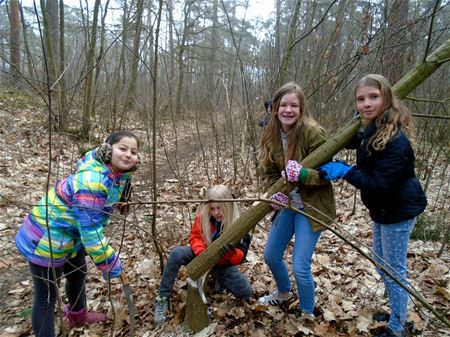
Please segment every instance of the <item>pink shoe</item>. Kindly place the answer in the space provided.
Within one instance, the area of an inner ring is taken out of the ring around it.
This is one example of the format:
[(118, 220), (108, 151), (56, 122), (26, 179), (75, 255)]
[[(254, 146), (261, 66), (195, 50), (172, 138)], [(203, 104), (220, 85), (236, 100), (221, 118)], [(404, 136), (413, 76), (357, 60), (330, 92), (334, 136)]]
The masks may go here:
[(106, 314), (94, 312), (89, 312), (84, 308), (76, 312), (70, 310), (70, 306), (71, 305), (67, 304), (64, 310), (64, 314), (67, 319), (69, 329), (70, 328), (97, 323), (104, 322), (108, 320), (108, 318)]

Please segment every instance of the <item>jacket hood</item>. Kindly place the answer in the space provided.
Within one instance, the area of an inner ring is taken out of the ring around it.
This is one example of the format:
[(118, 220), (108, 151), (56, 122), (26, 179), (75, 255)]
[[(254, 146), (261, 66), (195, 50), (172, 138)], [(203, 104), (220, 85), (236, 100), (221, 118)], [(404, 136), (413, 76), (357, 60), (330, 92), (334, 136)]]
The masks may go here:
[(100, 172), (104, 174), (112, 173), (111, 172), (109, 165), (105, 164), (101, 162), (96, 159), (96, 149), (93, 149), (84, 154), (78, 161), (77, 164), (77, 170), (78, 172), (87, 171), (91, 171)]
[(77, 161), (77, 172), (89, 171), (94, 172), (98, 172), (108, 176), (112, 178), (118, 178), (123, 176), (130, 177), (130, 172), (120, 173), (112, 173), (111, 167), (109, 163), (104, 163), (96, 159), (96, 154), (97, 148), (96, 148), (89, 151)]

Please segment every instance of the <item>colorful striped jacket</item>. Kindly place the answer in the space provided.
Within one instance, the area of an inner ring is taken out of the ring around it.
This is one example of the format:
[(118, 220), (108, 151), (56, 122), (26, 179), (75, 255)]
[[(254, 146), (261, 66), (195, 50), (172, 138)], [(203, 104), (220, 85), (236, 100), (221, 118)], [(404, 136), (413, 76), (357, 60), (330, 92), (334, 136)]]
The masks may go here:
[(78, 161), (78, 168), (76, 173), (56, 183), (38, 203), (26, 217), (16, 236), (16, 245), (27, 260), (34, 264), (46, 267), (51, 267), (51, 257), (55, 267), (60, 267), (69, 259), (75, 256), (79, 250), (83, 248), (104, 275), (109, 272), (111, 277), (119, 277), (122, 269), (120, 260), (113, 250), (104, 234), (103, 228), (107, 223), (113, 210), (114, 203), (118, 202), (124, 190), (126, 180), (130, 178), (130, 173), (113, 174), (109, 165), (95, 160), (95, 148)]

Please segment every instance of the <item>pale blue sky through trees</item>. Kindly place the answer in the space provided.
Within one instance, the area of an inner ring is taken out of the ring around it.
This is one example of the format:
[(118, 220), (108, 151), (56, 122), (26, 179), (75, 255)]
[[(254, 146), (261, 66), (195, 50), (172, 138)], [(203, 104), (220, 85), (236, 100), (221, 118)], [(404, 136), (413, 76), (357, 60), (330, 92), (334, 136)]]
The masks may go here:
[[(242, 18), (246, 15), (246, 19), (255, 20), (259, 17), (263, 20), (266, 20), (273, 15), (274, 9), (274, 0), (248, 0), (248, 8), (246, 13), (244, 6), (239, 7), (237, 11), (237, 15)], [(89, 8), (93, 8), (94, 0), (64, 0), (64, 4), (71, 7), (80, 7), (80, 3), (82, 3), (83, 7), (87, 4)], [(22, 5), (29, 7), (33, 6), (33, 0), (22, 0)], [(114, 1), (110, 1), (110, 7), (115, 8)], [(39, 7), (39, 1), (36, 1), (37, 7)]]

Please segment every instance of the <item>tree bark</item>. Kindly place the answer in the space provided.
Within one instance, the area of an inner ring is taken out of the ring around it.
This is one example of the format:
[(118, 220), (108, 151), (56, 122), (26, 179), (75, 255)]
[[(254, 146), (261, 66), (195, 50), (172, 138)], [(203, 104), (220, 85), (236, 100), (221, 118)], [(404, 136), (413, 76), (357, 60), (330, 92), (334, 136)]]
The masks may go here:
[(187, 42), (191, 34), (195, 22), (192, 21), (190, 17), (193, 4), (193, 0), (189, 0), (185, 2), (183, 12), (184, 13), (183, 30), (177, 56), (178, 76), (176, 93), (175, 104), (175, 115), (178, 116), (182, 113), (182, 101), (184, 84), (186, 68), (186, 64), (184, 58), (185, 53), (187, 48)]
[(285, 50), (283, 58), (281, 62), (280, 72), (278, 78), (276, 87), (279, 87), (289, 80), (288, 75), (294, 49), (295, 45), (294, 43), (298, 22), (300, 14), (300, 9), (302, 1), (296, 1), (294, 12), (290, 23), (289, 30), (287, 34), (287, 38)]
[(21, 5), (20, 7), (21, 22), (22, 24), (23, 38), (24, 46), (27, 62), (28, 76), (30, 77), (35, 76), (35, 74), (30, 48), (28, 37), (28, 31), (23, 11), (23, 7)]
[(450, 38), (431, 54), (426, 58), (425, 62), (418, 64), (395, 84), (393, 90), (394, 88), (395, 93), (399, 99), (403, 99), (411, 92), (415, 89), (430, 76), (433, 72), (437, 70), (441, 65), (450, 60)]
[(383, 62), (384, 66), (383, 73), (389, 74), (389, 80), (394, 83), (400, 80), (403, 74), (404, 63), (405, 61), (405, 53), (406, 47), (402, 44), (407, 40), (406, 36), (408, 31), (406, 28), (408, 21), (408, 16), (409, 0), (385, 0), (386, 23), (387, 25), (386, 31)]
[(93, 104), (94, 99), (93, 95), (94, 91), (93, 84), (94, 77), (95, 55), (96, 45), (97, 39), (98, 21), (98, 17), (100, 2), (100, 0), (96, 0), (94, 6), (94, 10), (92, 23), (91, 34), (89, 40), (88, 48), (86, 56), (87, 74), (85, 84), (85, 90), (84, 105), (82, 121), (82, 127), (81, 134), (83, 138), (88, 138), (89, 133), (91, 125), (91, 121), (93, 120), (95, 114), (95, 110)]
[(198, 332), (208, 325), (209, 321), (207, 313), (207, 306), (203, 303), (199, 293), (198, 289), (188, 284), (187, 296), (186, 309), (186, 313), (184, 322), (185, 324), (185, 328), (189, 331)]
[[(122, 124), (122, 119), (124, 114), (119, 114), (120, 106), (119, 101), (123, 98), (119, 94), (123, 89), (123, 83), (126, 82), (126, 69), (125, 64), (126, 44), (122, 43), (120, 50), (117, 68), (116, 71), (113, 90), (112, 114), (111, 118), (112, 122), (112, 129), (116, 130), (117, 124), (117, 116), (119, 115), (120, 122), (119, 123), (119, 129)], [(126, 0), (123, 5), (122, 22), (122, 37), (123, 41), (128, 41), (128, 23), (130, 15), (130, 10), (128, 7)]]
[(48, 10), (45, 0), (40, 0), (40, 3), (43, 21), (44, 31), (44, 43), (45, 49), (44, 54), (45, 59), (44, 63), (46, 63), (48, 67), (44, 67), (48, 73), (48, 87), (50, 91), (48, 104), (52, 115), (51, 122), (52, 128), (55, 129), (59, 126), (58, 117), (60, 116), (55, 115), (53, 107), (51, 106), (53, 101), (53, 97), (55, 97), (54, 91), (55, 83), (57, 79), (57, 61), (55, 57), (55, 52), (51, 34), (50, 13)]
[(13, 84), (17, 84), (19, 80), (20, 70), (20, 15), (19, 17), (20, 9), (20, 5), (18, 0), (12, 0), (10, 3), (10, 71)]
[(130, 111), (133, 107), (135, 99), (134, 96), (138, 74), (138, 68), (140, 56), (140, 47), (142, 27), (142, 20), (144, 5), (144, 0), (139, 0), (136, 4), (136, 12), (135, 27), (134, 31), (135, 33), (134, 37), (130, 63), (131, 63), (130, 67), (131, 69), (130, 74), (130, 78), (128, 82), (127, 89), (126, 97), (124, 107), (124, 111), (126, 112)]
[(64, 4), (63, 0), (60, 0), (59, 3), (59, 72), (60, 76), (59, 107), (59, 129), (63, 130), (67, 127), (66, 123), (68, 114), (67, 109), (66, 83), (65, 68), (66, 68), (65, 51), (65, 19)]
[[(156, 121), (158, 105), (158, 54), (160, 33), (161, 17), (163, 1), (159, 0), (158, 5), (158, 9), (155, 33), (154, 54), (153, 62), (152, 66), (153, 76), (151, 97), (153, 97), (152, 104), (151, 126), (152, 126), (152, 165), (152, 200), (157, 202), (158, 191), (156, 181), (156, 150), (157, 146), (156, 141)], [(157, 203), (154, 203), (152, 209), (152, 214), (153, 214), (151, 226), (152, 236), (153, 241), (160, 260), (160, 268), (162, 272), (164, 268), (163, 255), (162, 249), (157, 239), (156, 219), (157, 209)]]

